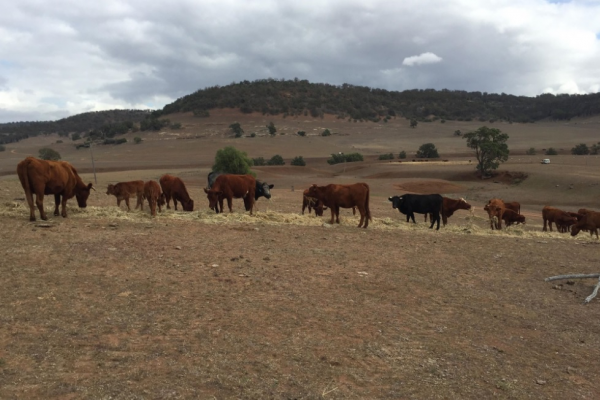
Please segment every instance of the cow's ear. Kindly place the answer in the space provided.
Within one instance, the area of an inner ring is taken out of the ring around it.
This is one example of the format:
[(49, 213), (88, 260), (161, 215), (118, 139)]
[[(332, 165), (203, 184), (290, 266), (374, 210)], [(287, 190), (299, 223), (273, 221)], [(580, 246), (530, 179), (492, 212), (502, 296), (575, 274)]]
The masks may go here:
[(393, 197), (389, 197), (388, 199), (389, 201), (393, 201)]
[(272, 185), (269, 185), (269, 189), (272, 189), (274, 186), (274, 184), (270, 184)]

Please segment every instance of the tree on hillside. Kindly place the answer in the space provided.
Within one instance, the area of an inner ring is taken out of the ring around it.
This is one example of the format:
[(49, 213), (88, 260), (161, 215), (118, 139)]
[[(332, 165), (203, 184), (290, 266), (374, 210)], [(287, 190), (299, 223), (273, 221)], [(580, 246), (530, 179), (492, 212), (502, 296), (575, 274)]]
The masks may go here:
[(285, 163), (281, 155), (274, 155), (268, 162), (267, 160), (267, 165), (285, 165)]
[(474, 149), (478, 163), (476, 168), (480, 173), (482, 179), (490, 175), (490, 172), (498, 168), (499, 164), (508, 160), (509, 150), (506, 142), (510, 136), (495, 128), (490, 128), (483, 126), (475, 131), (467, 133), (463, 135), (467, 142), (467, 146)]
[(587, 145), (583, 143), (580, 144), (576, 146), (571, 149), (571, 153), (574, 155), (586, 155), (590, 153), (590, 151)]
[(271, 136), (275, 136), (277, 130), (273, 122), (270, 122), (267, 126), (269, 133)]
[(39, 158), (43, 160), (50, 160), (57, 161), (61, 159), (61, 155), (56, 151), (52, 149), (48, 148), (43, 148), (39, 150)]
[(239, 122), (236, 122), (229, 125), (230, 130), (231, 129), (235, 136), (237, 138), (241, 137), (244, 132)]
[(418, 124), (418, 121), (415, 119), (411, 119), (410, 122), (410, 127), (412, 128), (416, 128)]
[(421, 145), (419, 149), (416, 154), (417, 159), (418, 158), (439, 158), (439, 155), (437, 150), (434, 144), (432, 143), (428, 143)]
[(216, 171), (224, 173), (235, 174), (252, 174), (250, 168), (253, 164), (252, 160), (248, 157), (246, 153), (238, 150), (232, 146), (228, 146), (219, 150), (218, 150), (215, 156), (215, 162), (212, 167), (212, 171)]
[(557, 150), (551, 147), (546, 150), (545, 155), (558, 155), (558, 154)]
[(302, 156), (298, 156), (291, 160), (291, 165), (296, 166), (305, 166), (306, 164), (306, 163)]

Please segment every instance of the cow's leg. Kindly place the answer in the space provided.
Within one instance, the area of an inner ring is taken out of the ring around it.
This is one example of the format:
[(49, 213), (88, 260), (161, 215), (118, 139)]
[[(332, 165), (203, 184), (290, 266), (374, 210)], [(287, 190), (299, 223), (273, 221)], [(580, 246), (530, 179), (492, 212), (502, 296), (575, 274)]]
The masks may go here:
[(130, 211), (129, 197), (125, 197), (124, 199), (127, 207), (127, 210)]
[(231, 214), (232, 210), (232, 200), (233, 198), (231, 197), (227, 197), (227, 202), (228, 208)]
[(340, 222), (339, 215), (340, 209), (339, 205), (336, 205), (335, 209), (336, 219), (336, 223), (339, 224)]
[[(59, 207), (61, 203), (61, 199), (60, 194), (56, 194), (54, 195), (55, 201), (55, 207), (54, 216), (59, 216)], [(64, 211), (63, 213), (65, 213)]]
[(174, 209), (177, 210), (177, 204), (178, 204), (176, 199), (177, 198), (173, 197)]
[(548, 221), (549, 231), (551, 232), (553, 231), (552, 224), (552, 220), (550, 220)]
[(544, 217), (543, 222), (543, 231), (547, 231), (547, 221)]
[(170, 206), (171, 196), (166, 194), (165, 195), (167, 209), (168, 209), (172, 208)]
[(35, 209), (33, 197), (33, 193), (31, 189), (29, 190), (25, 190), (26, 201), (27, 201), (30, 211), (30, 221), (34, 221), (36, 220), (35, 215)]
[(335, 205), (331, 206), (333, 207), (330, 207), (331, 214), (331, 218), (330, 223), (332, 225), (334, 224), (335, 216)]
[(66, 218), (67, 216), (66, 206), (67, 204), (67, 200), (66, 196), (63, 195), (62, 198), (62, 212), (61, 214), (63, 218)]
[(137, 199), (136, 210), (139, 206), (142, 211), (143, 211), (143, 196), (139, 195), (138, 194)]
[[(441, 218), (439, 213), (434, 213), (434, 215), (433, 215), (436, 221), (437, 221), (437, 225), (436, 230), (439, 230), (440, 226), (440, 222)], [(433, 227), (433, 224), (432, 225)]]
[(424, 222), (426, 223), (428, 220), (428, 213), (425, 213), (424, 216)]
[(359, 207), (360, 218), (360, 222), (358, 226), (360, 229), (361, 225), (363, 228), (367, 228), (369, 220), (367, 216), (366, 208), (364, 207)]
[(250, 197), (248, 201), (249, 211), (250, 211), (250, 215), (253, 215), (254, 203), (254, 198), (252, 197)]
[(414, 218), (414, 213), (413, 212), (409, 212), (411, 213), (409, 214), (411, 219), (412, 219), (413, 223), (415, 223), (416, 225), (415, 216)]

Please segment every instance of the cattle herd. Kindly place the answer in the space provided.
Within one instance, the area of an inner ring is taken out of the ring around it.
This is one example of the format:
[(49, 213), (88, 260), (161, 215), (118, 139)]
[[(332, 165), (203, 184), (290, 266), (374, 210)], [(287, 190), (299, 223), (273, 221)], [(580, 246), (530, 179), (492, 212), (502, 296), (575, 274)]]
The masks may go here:
[[(63, 206), (60, 215), (67, 218), (66, 201), (75, 196), (80, 208), (85, 208), (91, 190), (95, 190), (91, 183), (85, 184), (72, 165), (64, 161), (49, 161), (28, 157), (17, 165), (17, 173), (25, 194), (30, 211), (30, 221), (36, 221), (33, 194), (42, 220), (48, 220), (43, 205), (44, 195), (55, 195), (55, 216), (59, 216), (59, 205)], [(129, 197), (136, 197), (136, 208), (143, 210), (143, 200), (148, 201), (151, 215), (156, 217), (156, 207), (161, 212), (164, 205), (169, 209), (171, 200), (176, 211), (179, 201), (183, 210), (189, 212), (194, 210), (194, 202), (190, 197), (184, 183), (180, 178), (168, 174), (161, 177), (158, 183), (152, 180), (145, 182), (138, 180), (108, 185), (106, 195), (115, 195), (118, 207), (123, 200), (130, 211)], [(329, 208), (331, 215), (330, 223), (339, 223), (339, 208), (352, 208), (354, 215), (357, 208), (361, 217), (358, 227), (367, 228), (372, 218), (369, 206), (370, 190), (368, 184), (363, 182), (348, 185), (332, 184), (323, 186), (313, 185), (303, 192), (302, 215), (308, 206), (309, 213), (314, 209), (316, 216), (322, 216), (324, 211)], [(271, 198), (270, 190), (274, 185), (257, 180), (252, 175), (239, 175), (210, 172), (205, 190), (210, 207), (217, 213), (222, 213), (225, 198), (231, 213), (233, 199), (243, 199), (245, 209), (252, 215), (255, 203), (260, 197)], [(463, 199), (452, 199), (436, 194), (421, 195), (415, 194), (389, 197), (393, 207), (406, 216), (406, 221), (416, 223), (414, 213), (423, 214), (431, 220), (430, 229), (437, 224), (436, 229), (440, 228), (440, 221), (445, 225), (456, 210), (470, 210), (472, 206)], [(570, 232), (573, 237), (583, 230), (596, 235), (597, 240), (600, 226), (600, 212), (580, 208), (577, 213), (564, 211), (546, 205), (542, 210), (543, 231), (551, 230), (554, 223), (558, 232)], [(518, 202), (508, 202), (495, 198), (490, 200), (483, 208), (488, 214), (491, 229), (502, 229), (502, 221), (507, 226), (526, 223)]]

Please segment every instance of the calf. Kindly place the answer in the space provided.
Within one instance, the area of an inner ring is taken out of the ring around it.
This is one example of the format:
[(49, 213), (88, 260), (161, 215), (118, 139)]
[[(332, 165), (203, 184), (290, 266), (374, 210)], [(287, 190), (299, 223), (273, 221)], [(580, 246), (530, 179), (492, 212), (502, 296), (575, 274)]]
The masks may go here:
[(118, 208), (122, 200), (124, 200), (128, 211), (130, 211), (130, 206), (129, 201), (130, 197), (136, 197), (137, 199), (135, 210), (139, 207), (143, 210), (144, 181), (139, 180), (134, 181), (122, 182), (114, 184), (108, 184), (106, 195), (112, 195), (116, 196)]
[(564, 228), (561, 227), (567, 226), (571, 226), (577, 222), (577, 217), (572, 216), (567, 212), (561, 210), (554, 207), (549, 206), (545, 206), (542, 210), (543, 224), (543, 231), (547, 231), (547, 224), (549, 227), (550, 232), (552, 232), (552, 223), (555, 223), (559, 232)]
[(184, 211), (193, 211), (194, 203), (189, 195), (185, 185), (181, 179), (177, 177), (166, 174), (160, 178), (159, 182), (165, 197), (167, 209), (170, 209), (170, 200), (173, 199), (174, 209), (177, 210), (177, 202), (180, 202)]
[(368, 228), (369, 220), (372, 220), (369, 205), (370, 190), (368, 184), (364, 183), (354, 183), (356, 184), (345, 185), (331, 184), (324, 186), (318, 186), (314, 184), (308, 189), (307, 196), (315, 198), (323, 203), (323, 205), (329, 207), (331, 211), (331, 225), (335, 222), (339, 224), (339, 208), (350, 208), (354, 207), (358, 208), (361, 217), (358, 227)]
[(163, 212), (161, 208), (165, 203), (165, 197), (163, 193), (161, 193), (161, 189), (159, 185), (156, 181), (151, 180), (144, 183), (144, 198), (148, 201), (150, 209), (151, 214), (153, 217), (156, 216), (156, 209), (158, 205), (159, 212)]
[(512, 225), (515, 224), (521, 224), (519, 223), (525, 224), (525, 216), (522, 215), (517, 213), (512, 210), (508, 209), (506, 209), (503, 214), (502, 218), (505, 223), (507, 227)]
[(599, 238), (598, 233), (598, 229), (600, 229), (600, 212), (585, 210), (586, 212), (582, 215), (581, 219), (571, 226), (571, 236), (575, 236), (582, 230), (586, 230), (590, 232), (590, 237), (595, 233), (598, 240)]
[(415, 194), (403, 194), (405, 195), (389, 197), (388, 201), (391, 201), (394, 209), (398, 209), (400, 213), (405, 214), (407, 223), (412, 218), (413, 223), (416, 223), (414, 213), (430, 214), (432, 215), (430, 229), (432, 228), (437, 221), (437, 226), (436, 230), (439, 230), (440, 224), (440, 214), (442, 210), (443, 200), (442, 196), (438, 194), (421, 195)]

